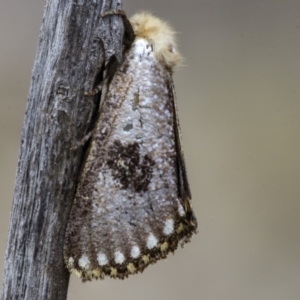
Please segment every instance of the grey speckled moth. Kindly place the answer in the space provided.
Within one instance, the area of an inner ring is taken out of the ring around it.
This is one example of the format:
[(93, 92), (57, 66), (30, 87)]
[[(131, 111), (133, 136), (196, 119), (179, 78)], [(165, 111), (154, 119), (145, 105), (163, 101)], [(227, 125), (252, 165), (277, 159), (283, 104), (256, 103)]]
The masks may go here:
[(70, 272), (86, 280), (108, 276), (122, 279), (131, 274), (143, 271), (148, 265), (154, 263), (176, 249), (179, 243), (189, 242), (191, 235), (196, 232), (197, 222), (191, 206), (191, 196), (187, 179), (180, 134), (172, 75), (174, 69), (182, 59), (176, 48), (175, 35), (172, 29), (165, 23), (148, 13), (138, 13), (129, 20), (134, 33), (134, 39), (102, 97), (99, 116), (79, 182), (66, 233), (64, 252), (65, 263)]

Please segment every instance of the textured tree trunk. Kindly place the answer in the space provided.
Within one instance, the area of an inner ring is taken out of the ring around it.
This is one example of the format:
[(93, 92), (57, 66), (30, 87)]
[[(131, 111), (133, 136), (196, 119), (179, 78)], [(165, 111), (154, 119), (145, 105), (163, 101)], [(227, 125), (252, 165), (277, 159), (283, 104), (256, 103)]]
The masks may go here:
[(5, 261), (5, 266), (2, 293), (2, 299), (9, 300), (15, 299), (38, 300), (50, 299), (61, 300), (66, 299), (69, 277), (63, 261), (63, 246), (65, 230), (76, 187), (76, 183), (84, 150), (84, 146), (72, 152), (70, 148), (78, 143), (92, 127), (97, 109), (97, 100), (84, 96), (84, 92), (92, 89), (95, 77), (100, 80), (104, 62), (114, 53), (120, 60), (122, 47), (123, 26), (120, 16), (112, 16), (101, 19), (99, 13), (121, 7), (121, 0), (99, 0), (95, 1), (85, 0), (70, 1), (66, 0), (50, 0), (46, 5), (32, 78), (22, 135), (18, 167)]

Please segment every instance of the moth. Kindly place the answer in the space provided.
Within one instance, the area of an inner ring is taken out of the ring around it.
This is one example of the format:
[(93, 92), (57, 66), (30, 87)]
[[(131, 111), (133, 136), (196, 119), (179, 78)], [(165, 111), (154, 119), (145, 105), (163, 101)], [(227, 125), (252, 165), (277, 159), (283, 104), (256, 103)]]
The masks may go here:
[(112, 78), (107, 85), (100, 104), (99, 115), (79, 181), (75, 198), (70, 214), (65, 238), (64, 257), (66, 265), (70, 272), (80, 277), (83, 281), (108, 276), (121, 279), (142, 271), (149, 265), (175, 251), (179, 244), (187, 243), (197, 228), (197, 221), (191, 206), (191, 195), (185, 165), (172, 75), (181, 58), (176, 46), (175, 33), (168, 24), (148, 13), (143, 12), (135, 15), (128, 22), (133, 38)]

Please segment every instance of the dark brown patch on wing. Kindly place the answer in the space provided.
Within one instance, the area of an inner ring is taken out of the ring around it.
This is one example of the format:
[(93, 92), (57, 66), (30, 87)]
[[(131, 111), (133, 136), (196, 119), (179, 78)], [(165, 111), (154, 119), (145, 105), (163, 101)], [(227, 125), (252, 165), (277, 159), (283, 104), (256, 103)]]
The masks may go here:
[(112, 174), (115, 180), (119, 180), (122, 185), (122, 189), (130, 189), (136, 192), (146, 191), (151, 180), (153, 171), (154, 162), (149, 155), (140, 156), (140, 147), (138, 143), (131, 143), (124, 146), (120, 141), (116, 140), (109, 148), (108, 151), (109, 159), (107, 160), (107, 164), (112, 171)]

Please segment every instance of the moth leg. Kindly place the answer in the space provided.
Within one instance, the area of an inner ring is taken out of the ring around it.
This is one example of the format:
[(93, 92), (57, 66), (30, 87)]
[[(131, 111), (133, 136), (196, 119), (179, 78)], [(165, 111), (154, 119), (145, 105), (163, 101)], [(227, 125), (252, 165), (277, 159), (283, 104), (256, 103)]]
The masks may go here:
[(94, 96), (102, 90), (103, 86), (107, 83), (107, 79), (104, 80), (99, 84), (91, 91), (87, 92), (84, 93), (85, 96)]
[[(128, 50), (130, 47), (135, 37), (133, 29), (130, 22), (127, 17), (125, 11), (123, 10), (115, 9), (117, 10), (112, 10), (104, 13), (99, 16), (104, 17), (112, 15), (120, 15), (122, 18), (123, 23), (125, 31), (124, 32), (123, 40), (124, 52)], [(117, 67), (119, 63), (115, 55), (113, 55), (109, 58), (108, 62), (105, 67), (106, 71), (105, 79), (96, 86), (92, 91), (88, 92), (85, 93), (85, 96), (94, 96), (102, 90), (103, 86), (108, 85), (111, 81), (117, 69)]]
[(126, 16), (126, 14), (124, 10), (119, 9), (116, 9), (112, 10), (105, 12), (99, 15), (102, 17), (105, 17), (111, 15), (117, 15)]
[(82, 140), (78, 142), (73, 146), (69, 149), (72, 151), (74, 151), (80, 148), (86, 144), (91, 137), (93, 133), (93, 131), (88, 132), (85, 136), (84, 136)]
[(115, 55), (112, 55), (109, 59), (105, 67), (105, 73), (106, 71), (105, 78), (95, 87), (94, 87), (92, 91), (86, 92), (83, 94), (86, 96), (94, 96), (101, 91), (104, 86), (109, 85), (117, 69), (119, 63)]
[(115, 9), (115, 10), (108, 11), (100, 15), (102, 17), (104, 17), (114, 15), (120, 15), (122, 18), (123, 23), (124, 27), (124, 32), (123, 41), (124, 51), (127, 51), (131, 46), (135, 38), (135, 35), (131, 24), (124, 10)]

